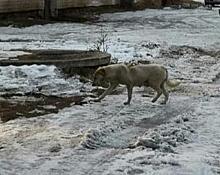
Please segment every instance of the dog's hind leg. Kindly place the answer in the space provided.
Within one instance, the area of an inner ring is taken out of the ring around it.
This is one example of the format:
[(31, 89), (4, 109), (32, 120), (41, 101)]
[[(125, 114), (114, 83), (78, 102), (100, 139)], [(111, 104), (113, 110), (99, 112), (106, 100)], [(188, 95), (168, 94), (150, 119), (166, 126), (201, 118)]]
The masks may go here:
[(125, 105), (131, 104), (130, 103), (132, 97), (132, 94), (133, 86), (129, 85), (127, 85), (128, 97), (128, 98), (127, 102), (124, 102), (124, 106)]
[(154, 97), (152, 101), (153, 103), (156, 102), (161, 95), (162, 94), (162, 90), (159, 86), (158, 88), (153, 88), (155, 89), (157, 93), (155, 97)]
[(169, 94), (165, 88), (164, 85), (164, 83), (161, 84), (162, 93), (163, 93), (165, 97), (164, 101), (160, 104), (166, 104), (168, 100), (169, 96)]
[(100, 95), (99, 98), (94, 100), (96, 102), (101, 101), (104, 97), (112, 92), (112, 90), (113, 90), (119, 85), (117, 84), (110, 84), (110, 85), (107, 90)]

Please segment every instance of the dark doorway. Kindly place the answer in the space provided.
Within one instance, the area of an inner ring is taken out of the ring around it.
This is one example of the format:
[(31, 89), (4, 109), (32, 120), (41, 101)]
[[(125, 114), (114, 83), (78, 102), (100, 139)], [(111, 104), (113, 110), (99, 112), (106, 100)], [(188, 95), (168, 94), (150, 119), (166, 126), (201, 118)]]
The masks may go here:
[(168, 6), (167, 5), (167, 0), (162, 0), (162, 7)]
[(120, 6), (123, 8), (131, 8), (133, 5), (133, 0), (120, 0)]

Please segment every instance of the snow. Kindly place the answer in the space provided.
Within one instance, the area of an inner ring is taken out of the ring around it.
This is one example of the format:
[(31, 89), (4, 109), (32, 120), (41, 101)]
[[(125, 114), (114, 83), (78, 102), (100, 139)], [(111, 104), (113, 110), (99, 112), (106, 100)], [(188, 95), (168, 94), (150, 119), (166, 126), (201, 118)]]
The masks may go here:
[(204, 3), (204, 0), (195, 0), (193, 1)]
[[(220, 121), (219, 117), (220, 89), (219, 81), (220, 67), (219, 51), (220, 47), (220, 27), (218, 11), (201, 8), (192, 10), (188, 9), (175, 10), (167, 8), (163, 10), (151, 10), (105, 14), (95, 23), (61, 23), (33, 26), (24, 28), (0, 27), (0, 59), (21, 53), (10, 50), (14, 49), (86, 49), (91, 48), (95, 40), (100, 37), (100, 31), (104, 30), (110, 36), (107, 45), (112, 56), (120, 62), (135, 60), (147, 60), (165, 65), (168, 69), (171, 78), (177, 78), (182, 81), (181, 85), (174, 90), (170, 90), (170, 98), (167, 105), (154, 104), (150, 102), (152, 94), (147, 97), (142, 97), (144, 93), (149, 93), (149, 89), (135, 88), (133, 98), (130, 106), (124, 106), (123, 102), (127, 99), (127, 94), (123, 87), (118, 88), (116, 95), (107, 96), (101, 103), (90, 103), (82, 106), (76, 105), (62, 109), (56, 114), (50, 114), (33, 118), (20, 118), (0, 124), (0, 174), (75, 174), (79, 175), (88, 174), (109, 174), (113, 175), (128, 174), (164, 174), (198, 175), (203, 174), (212, 175), (220, 173), (220, 155), (219, 151), (220, 143)], [(0, 67), (0, 93), (20, 93), (31, 92), (41, 88), (43, 93), (64, 96), (69, 96), (82, 94), (81, 89), (85, 89), (86, 94), (93, 89), (90, 83), (82, 84), (77, 76), (66, 79), (55, 66), (33, 65), (17, 67), (13, 66)], [(54, 106), (44, 106), (49, 109)]]
[[(73, 77), (66, 80), (63, 77), (63, 76), (55, 66), (35, 65), (31, 65), (33, 66), (20, 66), (18, 67), (14, 66), (2, 67), (0, 73), (0, 80), (1, 78), (0, 87), (0, 94), (10, 93), (19, 94), (23, 94), (31, 92), (38, 92), (40, 88), (43, 93), (49, 95), (67, 96), (68, 95), (81, 95), (80, 90), (85, 89), (83, 90), (89, 89), (87, 85), (80, 82), (78, 77)], [(60, 89), (66, 89), (64, 90), (60, 91), (62, 90)]]

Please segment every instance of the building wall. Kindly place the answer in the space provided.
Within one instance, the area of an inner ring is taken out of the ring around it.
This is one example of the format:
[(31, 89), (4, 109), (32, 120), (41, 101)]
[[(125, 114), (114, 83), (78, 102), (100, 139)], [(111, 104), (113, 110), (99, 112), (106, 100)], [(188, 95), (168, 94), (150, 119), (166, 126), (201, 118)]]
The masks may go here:
[(21, 12), (37, 10), (43, 10), (44, 8), (44, 0), (0, 0), (0, 13), (4, 13), (17, 12)]
[[(153, 8), (161, 8), (163, 3), (163, 0), (134, 0), (134, 6), (138, 9)], [(177, 0), (172, 0), (175, 1)]]
[[(37, 10), (43, 10), (44, 8), (44, 1), (46, 0), (0, 0), (0, 13), (20, 12), (21, 12)], [(71, 8), (80, 7), (95, 6), (112, 5), (116, 5), (120, 3), (120, 0), (51, 0), (51, 5), (53, 9), (60, 9)]]
[(97, 6), (111, 5), (115, 5), (119, 4), (120, 1), (118, 0), (57, 0), (57, 9), (62, 9), (69, 8), (80, 7)]

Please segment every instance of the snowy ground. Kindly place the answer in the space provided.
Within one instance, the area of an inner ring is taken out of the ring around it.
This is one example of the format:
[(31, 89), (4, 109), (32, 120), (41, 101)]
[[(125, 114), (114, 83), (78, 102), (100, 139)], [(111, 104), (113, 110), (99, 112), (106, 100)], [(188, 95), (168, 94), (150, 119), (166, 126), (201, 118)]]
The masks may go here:
[[(90, 174), (116, 174), (163, 174), (200, 175), (202, 174), (220, 174), (220, 120), (219, 116), (220, 110), (220, 84), (219, 80), (220, 70), (220, 18), (217, 10), (209, 11), (202, 8), (194, 10), (175, 10), (171, 9), (142, 11), (111, 14), (104, 14), (96, 24), (60, 23), (56, 24), (40, 25), (19, 29), (11, 27), (0, 27), (0, 59), (7, 59), (9, 55), (20, 54), (10, 49), (86, 49), (91, 48), (94, 42), (100, 35), (101, 28), (109, 34), (108, 50), (119, 62), (135, 60), (148, 60), (165, 65), (169, 70), (171, 78), (177, 78), (182, 80), (182, 84), (174, 91), (170, 93), (169, 103), (165, 106), (151, 103), (152, 94), (147, 97), (143, 97), (147, 92), (140, 88), (136, 89), (130, 106), (124, 106), (122, 102), (126, 100), (126, 91), (121, 87), (117, 89), (119, 95), (111, 95), (100, 103), (94, 103), (81, 106), (73, 106), (61, 110), (56, 114), (51, 114), (28, 119), (21, 118), (0, 124), (0, 174), (75, 174), (79, 175)], [(54, 66), (38, 66), (34, 65), (18, 67), (0, 67), (0, 93), (29, 92), (41, 87), (43, 93), (68, 96), (79, 94), (82, 87), (86, 93), (92, 90), (91, 83), (83, 84), (76, 77), (64, 79)]]

